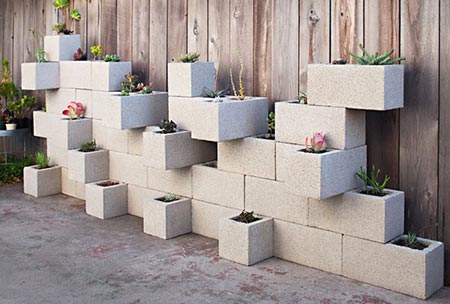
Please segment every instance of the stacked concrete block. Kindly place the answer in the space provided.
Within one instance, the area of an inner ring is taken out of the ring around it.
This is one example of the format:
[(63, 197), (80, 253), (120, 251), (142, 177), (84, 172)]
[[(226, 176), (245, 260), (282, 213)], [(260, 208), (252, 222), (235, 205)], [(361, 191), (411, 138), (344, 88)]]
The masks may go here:
[(102, 219), (107, 219), (128, 214), (128, 205), (127, 200), (128, 196), (127, 191), (127, 184), (121, 183), (109, 186), (102, 186), (101, 182), (88, 184), (86, 186), (86, 213), (95, 217)]
[(146, 128), (137, 128), (133, 129), (129, 129), (127, 133), (128, 139), (128, 153), (130, 154), (143, 156), (143, 149), (144, 151), (143, 144), (143, 133), (147, 130), (149, 129)]
[(126, 75), (132, 72), (131, 62), (115, 62), (93, 61), (92, 64), (92, 72), (91, 76), (92, 82), (91, 88), (96, 91), (105, 91), (109, 92), (114, 91), (121, 91), (121, 83)]
[(92, 120), (93, 128), (93, 137), (96, 141), (98, 147), (112, 151), (123, 153), (128, 153), (128, 150), (129, 130), (123, 130), (105, 127), (101, 120), (94, 119)]
[(83, 183), (90, 183), (98, 181), (105, 180), (109, 178), (109, 151), (105, 150), (100, 150), (89, 152), (82, 152), (78, 150), (69, 150), (68, 153), (68, 161), (69, 179), (71, 179)]
[(59, 119), (57, 122), (57, 129), (54, 129), (51, 131), (50, 138), (54, 139), (57, 146), (68, 150), (80, 148), (81, 144), (92, 141), (92, 119), (78, 119), (74, 120), (64, 119)]
[(52, 163), (56, 164), (65, 168), (67, 168), (69, 163), (68, 156), (68, 150), (64, 148), (58, 146), (56, 142), (53, 138), (47, 138), (46, 144), (47, 150), (47, 155), (50, 159)]
[(288, 144), (284, 143), (276, 142), (276, 180), (284, 182), (289, 178), (291, 170), (290, 164), (286, 161), (289, 155), (294, 152), (300, 150), (304, 148), (304, 146), (293, 144)]
[(37, 166), (30, 166), (24, 168), (23, 172), (24, 178), (24, 193), (31, 195), (35, 197), (42, 197), (51, 195), (61, 193), (61, 167), (57, 166), (41, 169)]
[(92, 83), (92, 61), (61, 61), (59, 64), (59, 80), (60, 88), (68, 88), (87, 89), (91, 89)]
[(144, 217), (144, 203), (150, 199), (148, 198), (161, 197), (166, 193), (158, 191), (146, 188), (147, 187), (141, 187), (133, 185), (128, 185), (128, 213), (135, 216), (142, 218)]
[(56, 35), (52, 36), (44, 36), (44, 49), (47, 56), (47, 60), (51, 62), (54, 61), (69, 61), (73, 60), (73, 54), (81, 47), (81, 42), (80, 35)]
[(148, 188), (168, 193), (173, 193), (181, 196), (188, 197), (192, 197), (192, 168), (190, 167), (180, 169), (168, 170), (164, 170), (148, 167)]
[(59, 115), (42, 111), (33, 111), (33, 128), (34, 136), (39, 137), (45, 138), (49, 138), (53, 134), (55, 133), (55, 130), (58, 130), (59, 124), (59, 119), (60, 121)]
[(61, 89), (57, 90), (47, 90), (45, 94), (45, 108), (48, 113), (56, 114), (62, 117), (62, 111), (66, 108), (70, 101), (74, 101), (78, 99), (76, 99), (76, 89)]
[(176, 62), (168, 64), (168, 80), (169, 96), (179, 96), (188, 97), (203, 96), (205, 88), (210, 90), (214, 89), (215, 71), (214, 62), (204, 62), (186, 63)]
[(59, 88), (59, 63), (55, 62), (46, 62), (44, 63), (22, 63), (21, 68), (22, 79), (21, 88), (24, 90), (44, 90), (55, 89)]
[(78, 199), (85, 200), (86, 198), (86, 186), (84, 183), (73, 180), (69, 178), (69, 173), (67, 168), (62, 167), (61, 183), (62, 187), (62, 192), (63, 194), (78, 198)]
[(76, 89), (75, 94), (75, 100), (83, 103), (85, 108), (85, 110), (84, 117), (89, 118), (93, 118), (93, 92), (92, 90), (82, 89)]
[(109, 170), (110, 178), (115, 180), (122, 181), (128, 184), (136, 185), (142, 187), (147, 187), (147, 168), (143, 164), (143, 157), (124, 153), (110, 151), (109, 156)]

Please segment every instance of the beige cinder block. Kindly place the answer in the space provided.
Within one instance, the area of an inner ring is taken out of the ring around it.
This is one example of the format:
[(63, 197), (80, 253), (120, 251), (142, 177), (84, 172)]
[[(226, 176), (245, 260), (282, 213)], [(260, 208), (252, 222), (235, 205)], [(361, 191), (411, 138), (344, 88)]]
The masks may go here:
[(172, 193), (183, 196), (188, 197), (192, 197), (192, 182), (191, 167), (188, 167), (180, 169), (168, 170), (164, 170), (148, 167), (148, 188), (168, 193)]
[(89, 152), (82, 152), (77, 149), (68, 151), (68, 159), (69, 179), (71, 179), (83, 183), (90, 183), (98, 181), (105, 180), (109, 178), (109, 151), (105, 150), (100, 150)]
[(401, 235), (404, 231), (404, 193), (399, 191), (391, 190), (385, 190), (387, 194), (381, 197), (362, 194), (360, 189), (353, 191), (347, 192), (341, 195), (320, 201), (312, 199), (309, 200), (309, 225), (323, 229), (382, 243), (385, 243)]
[(118, 180), (126, 183), (143, 187), (147, 187), (147, 168), (143, 164), (143, 158), (140, 156), (122, 153), (113, 151), (109, 151), (109, 171), (111, 179)]
[(205, 88), (214, 89), (215, 71), (214, 62), (206, 62), (184, 63), (175, 62), (175, 63), (168, 63), (168, 87), (170, 96), (180, 96), (187, 97), (202, 96)]
[(443, 286), (444, 264), (444, 245), (440, 242), (419, 238), (419, 241), (430, 245), (423, 250), (417, 250), (392, 244), (382, 244), (348, 236), (344, 236), (343, 249), (343, 275), (357, 280), (416, 297), (422, 299), (426, 299)]
[(352, 65), (310, 64), (308, 67), (308, 103), (314, 105), (318, 105), (356, 109), (371, 110), (389, 110), (403, 107), (404, 83), (404, 65), (382, 65), (378, 66), (368, 65)]
[(316, 132), (323, 132), (326, 137), (326, 147), (334, 149), (348, 149), (364, 145), (366, 141), (366, 119), (365, 121), (366, 114), (364, 111), (352, 110), (341, 108), (320, 106), (306, 105), (296, 102), (291, 101), (287, 102), (279, 102), (275, 103), (276, 122), (276, 140), (281, 142), (304, 145), (306, 137), (310, 137)]
[(62, 193), (79, 199), (84, 200), (86, 199), (85, 192), (85, 184), (68, 178), (68, 169), (63, 167), (62, 170)]
[(191, 219), (191, 199), (187, 198), (180, 198), (172, 202), (164, 202), (162, 196), (157, 198), (148, 200), (144, 203), (144, 218), (143, 223), (144, 229), (144, 233), (156, 236), (163, 239), (171, 239), (191, 232), (192, 228)]
[(55, 62), (46, 62), (44, 63), (22, 63), (21, 68), (22, 82), (20, 87), (24, 90), (42, 90), (55, 89), (59, 88), (59, 63)]
[(126, 75), (132, 72), (131, 62), (115, 62), (94, 61), (92, 64), (92, 77), (91, 75), (92, 82), (91, 86), (93, 90), (98, 91), (121, 91), (121, 82), (125, 79), (125, 75)]
[(49, 133), (49, 138), (54, 139), (54, 143), (59, 147), (67, 150), (76, 149), (80, 147), (84, 143), (88, 142), (92, 140), (92, 120), (87, 118), (71, 120), (64, 118), (57, 121), (57, 129), (52, 130), (50, 134)]
[(262, 215), (300, 224), (307, 225), (308, 223), (308, 199), (292, 193), (285, 183), (249, 176), (245, 176), (245, 209)]
[(342, 235), (337, 233), (287, 222), (274, 219), (274, 255), (280, 258), (310, 267), (341, 275), (342, 245)]
[(214, 162), (205, 164), (192, 166), (192, 194), (194, 199), (212, 203), (241, 210), (244, 209), (244, 175), (222, 171), (217, 169)]
[(275, 179), (275, 141), (259, 137), (248, 137), (246, 138), (220, 142), (218, 144), (218, 168), (221, 170), (271, 179)]
[(135, 129), (131, 129), (127, 130), (128, 132), (128, 153), (131, 154), (143, 156), (143, 133), (145, 132), (146, 128), (137, 128)]
[(276, 181), (286, 181), (289, 177), (291, 170), (291, 166), (286, 160), (289, 154), (296, 151), (300, 150), (304, 148), (304, 146), (293, 144), (288, 144), (284, 143), (276, 142)]
[(92, 61), (60, 61), (60, 71), (59, 78), (60, 88), (91, 89), (92, 81)]
[(81, 42), (80, 35), (54, 35), (50, 36), (44, 36), (44, 49), (46, 52), (48, 62), (49, 61), (69, 61), (73, 60), (73, 54), (81, 47)]
[(269, 258), (273, 256), (273, 219), (264, 217), (257, 221), (250, 223), (244, 223), (235, 221), (236, 216), (234, 217), (221, 219), (219, 223), (219, 256), (224, 258), (247, 266), (252, 265)]
[(213, 102), (209, 99), (203, 98), (169, 97), (169, 118), (177, 123), (180, 129), (192, 131), (192, 138), (202, 140), (217, 142), (264, 134), (267, 130), (268, 100), (264, 97), (249, 97), (244, 101), (232, 100), (224, 97), (223, 102)]
[(150, 189), (133, 185), (128, 185), (128, 213), (135, 216), (142, 218), (144, 217), (144, 202), (148, 201), (151, 197), (162, 197), (165, 193)]
[(106, 127), (103, 125), (102, 121), (93, 118), (93, 139), (95, 139), (98, 147), (112, 151), (124, 153), (128, 153), (128, 150), (129, 130), (122, 130)]
[(45, 138), (49, 138), (58, 128), (59, 121), (60, 119), (59, 115), (42, 111), (33, 111), (33, 128), (34, 136), (39, 137)]
[(60, 89), (56, 90), (46, 90), (45, 95), (45, 102), (46, 112), (56, 114), (62, 118), (62, 112), (67, 106), (70, 102), (76, 100), (75, 89)]
[(87, 118), (92, 118), (93, 116), (93, 92), (92, 90), (84, 89), (76, 89), (75, 94), (75, 100), (83, 103), (85, 107), (85, 112), (84, 116)]
[(31, 195), (35, 197), (42, 197), (56, 194), (61, 193), (61, 166), (55, 166), (48, 168), (42, 169), (38, 169), (38, 166), (30, 166), (23, 169), (24, 179), (24, 193)]
[(127, 214), (128, 210), (127, 195), (127, 185), (122, 183), (115, 185), (105, 187), (98, 185), (100, 183), (92, 183), (90, 184), (86, 184), (86, 213), (95, 217), (102, 219), (107, 219)]
[(49, 137), (46, 141), (47, 147), (47, 155), (50, 159), (52, 163), (57, 164), (62, 167), (67, 168), (68, 166), (68, 150), (60, 147), (56, 144), (54, 139), (50, 138)]

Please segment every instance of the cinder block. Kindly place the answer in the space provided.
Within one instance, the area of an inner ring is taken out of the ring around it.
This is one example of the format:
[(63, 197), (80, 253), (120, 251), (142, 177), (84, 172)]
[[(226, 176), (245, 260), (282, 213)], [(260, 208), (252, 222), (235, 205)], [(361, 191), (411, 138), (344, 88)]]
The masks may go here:
[(102, 121), (93, 118), (93, 137), (96, 141), (98, 147), (112, 151), (124, 153), (128, 153), (128, 130), (122, 130), (106, 127), (103, 125)]
[(274, 256), (296, 263), (337, 274), (342, 274), (342, 235), (337, 233), (327, 231), (274, 219)]
[(399, 191), (391, 190), (386, 190), (387, 195), (381, 197), (362, 194), (359, 190), (355, 190), (321, 201), (309, 199), (309, 225), (323, 229), (332, 231), (381, 243), (385, 243), (401, 235), (404, 231), (404, 193)]
[(281, 160), (286, 162), (285, 166), (290, 166), (290, 174), (286, 177), (286, 182), (289, 187), (298, 194), (309, 198), (320, 199), (325, 199), (348, 191), (357, 188), (362, 184), (355, 175), (361, 167), (366, 166), (367, 150), (366, 146), (359, 147), (347, 150), (331, 150), (324, 153), (310, 153), (299, 151), (290, 152), (285, 159)]
[(58, 128), (60, 119), (58, 115), (42, 111), (33, 111), (33, 128), (34, 136), (39, 137), (45, 138), (49, 138)]
[(76, 94), (75, 89), (59, 89), (57, 90), (49, 90), (45, 91), (45, 102), (46, 112), (56, 114), (60, 117), (63, 117), (62, 112), (67, 106), (70, 102), (76, 100)]
[(67, 150), (76, 149), (80, 147), (82, 143), (88, 142), (92, 140), (92, 120), (84, 118), (82, 119), (71, 120), (67, 119), (59, 119), (57, 123), (57, 129), (52, 130), (49, 138), (54, 139), (55, 144), (59, 147)]
[(284, 143), (276, 142), (276, 180), (285, 182), (289, 177), (291, 170), (291, 166), (286, 160), (288, 156), (293, 152), (297, 151), (304, 148), (304, 146), (297, 145), (293, 144), (288, 144)]
[(314, 132), (323, 132), (326, 137), (326, 147), (333, 149), (348, 149), (360, 146), (365, 145), (366, 141), (366, 113), (362, 111), (331, 107), (306, 105), (290, 101), (288, 102), (279, 102), (275, 103), (276, 122), (276, 141), (304, 145), (306, 137), (311, 137)]
[(192, 183), (191, 185), (192, 178), (191, 171), (191, 167), (184, 168), (180, 169), (170, 170), (164, 170), (148, 167), (148, 188), (154, 189), (160, 191), (168, 193), (172, 193), (183, 196), (188, 197), (192, 197)]
[(135, 216), (142, 218), (144, 217), (144, 202), (148, 201), (149, 198), (155, 197), (159, 197), (164, 196), (165, 193), (146, 188), (133, 185), (128, 185), (128, 213)]
[(257, 137), (247, 137), (247, 138), (232, 140), (233, 141), (218, 142), (218, 168), (221, 170), (271, 179), (275, 179), (275, 141)]
[(85, 107), (85, 112), (84, 116), (87, 118), (93, 118), (93, 92), (92, 90), (82, 89), (76, 89), (75, 94), (75, 100), (83, 103)]
[(267, 132), (268, 99), (264, 97), (249, 97), (249, 99), (244, 101), (240, 101), (223, 98), (223, 102), (212, 102), (204, 98), (195, 98), (169, 97), (169, 118), (177, 123), (179, 128), (185, 130), (190, 130), (194, 139), (204, 140), (216, 142), (230, 140), (263, 134)]
[(126, 183), (143, 187), (147, 187), (147, 167), (144, 166), (142, 157), (134, 155), (110, 151), (109, 156), (109, 163), (110, 179), (118, 180)]
[(212, 203), (232, 208), (243, 210), (244, 208), (244, 175), (240, 174), (232, 173), (219, 170), (215, 167), (215, 163), (207, 163), (209, 164), (196, 165), (192, 167), (192, 193), (194, 199)]
[(131, 129), (127, 130), (128, 132), (128, 153), (131, 154), (143, 156), (143, 134), (146, 130), (146, 128), (137, 128), (135, 129)]
[(403, 107), (404, 83), (404, 65), (352, 65), (310, 64), (308, 67), (308, 103), (314, 105), (318, 105), (356, 109), (371, 110), (389, 110)]
[(291, 191), (284, 183), (265, 179), (247, 176), (245, 178), (245, 209), (262, 215), (279, 219), (304, 225), (308, 225), (308, 199), (291, 193)]
[(22, 63), (21, 67), (22, 83), (21, 88), (24, 90), (44, 90), (55, 89), (59, 88), (59, 63), (55, 62), (47, 62), (45, 63)]
[(94, 61), (92, 64), (92, 77), (91, 75), (92, 82), (91, 86), (93, 90), (100, 91), (121, 91), (121, 83), (124, 79), (127, 74), (131, 73), (132, 69), (131, 62), (115, 62)]
[(250, 223), (236, 222), (235, 217), (223, 218), (219, 223), (219, 256), (238, 263), (249, 266), (269, 258), (273, 256), (273, 219), (269, 218), (261, 218), (260, 220)]
[(96, 91), (92, 91), (92, 116), (94, 119), (103, 120), (108, 119), (108, 115), (110, 110), (110, 106), (107, 106), (110, 102), (111, 95), (110, 92)]
[(127, 196), (127, 185), (122, 183), (115, 185), (105, 187), (98, 184), (100, 183), (92, 183), (90, 184), (86, 184), (86, 213), (95, 217), (102, 219), (107, 219), (127, 214), (128, 210)]
[(57, 164), (62, 167), (67, 168), (69, 163), (68, 158), (68, 150), (60, 147), (56, 144), (54, 139), (48, 137), (46, 141), (47, 145), (47, 155), (50, 159), (52, 163)]
[(158, 198), (147, 200), (144, 204), (144, 217), (143, 224), (145, 233), (156, 236), (163, 239), (169, 239), (192, 232), (191, 215), (191, 199), (187, 198), (179, 198), (178, 200), (171, 202), (164, 202), (164, 197), (158, 197)]
[(81, 42), (80, 35), (54, 35), (50, 36), (44, 36), (44, 49), (46, 52), (48, 61), (69, 61), (73, 60), (73, 54), (81, 47)]
[(343, 247), (343, 275), (357, 280), (416, 297), (422, 299), (426, 299), (443, 286), (444, 264), (444, 247), (442, 243), (425, 239), (418, 239), (429, 246), (423, 250), (417, 250), (392, 244), (384, 244), (356, 238), (349, 236), (344, 236)]
[(219, 223), (222, 218), (231, 217), (237, 215), (241, 210), (235, 209), (213, 204), (208, 203), (196, 200), (192, 200), (192, 232), (198, 234), (211, 238), (215, 239), (219, 239)]
[(105, 150), (100, 150), (89, 152), (81, 152), (78, 150), (69, 150), (68, 153), (68, 161), (69, 179), (71, 179), (83, 183), (90, 183), (108, 179), (109, 177), (109, 151)]
[(205, 87), (209, 89), (214, 89), (215, 73), (214, 62), (177, 63), (178, 62), (168, 64), (168, 80), (169, 96), (178, 96), (189, 97), (202, 96)]
[(60, 61), (60, 69), (59, 78), (60, 88), (91, 89), (92, 81), (92, 61)]
[(75, 197), (79, 199), (84, 200), (86, 199), (85, 192), (85, 184), (72, 180), (68, 178), (68, 169), (63, 167), (62, 170), (62, 193), (69, 196)]
[(148, 166), (164, 170), (169, 170), (183, 168), (197, 164), (215, 160), (217, 153), (217, 147), (215, 143), (191, 139), (191, 132), (181, 130), (174, 133), (165, 134), (158, 130), (154, 131), (147, 131), (143, 133), (143, 153), (145, 162)]
[(55, 166), (48, 168), (42, 169), (38, 169), (38, 166), (30, 166), (24, 168), (23, 172), (24, 178), (24, 193), (31, 195), (35, 197), (42, 197), (56, 194), (61, 193), (61, 166)]

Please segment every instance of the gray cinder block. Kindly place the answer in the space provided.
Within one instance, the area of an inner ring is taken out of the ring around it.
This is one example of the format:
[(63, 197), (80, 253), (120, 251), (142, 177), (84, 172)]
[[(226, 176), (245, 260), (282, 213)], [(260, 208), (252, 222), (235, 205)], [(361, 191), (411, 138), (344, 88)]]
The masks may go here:
[(61, 61), (59, 64), (59, 77), (60, 88), (92, 89), (92, 61)]
[(49, 36), (44, 36), (44, 50), (46, 51), (47, 59), (49, 62), (56, 61), (73, 61), (73, 54), (81, 47), (81, 42), (80, 35), (53, 35)]
[(59, 83), (59, 62), (46, 62), (44, 63), (22, 63), (21, 68), (22, 81), (21, 88), (24, 90), (41, 90), (58, 89), (60, 84)]
[(59, 147), (67, 150), (76, 149), (80, 147), (82, 143), (88, 142), (92, 140), (92, 120), (87, 118), (73, 120), (65, 119), (66, 118), (57, 120), (57, 129), (52, 130), (50, 134), (49, 133), (49, 138), (54, 139), (55, 144)]
[(214, 89), (215, 73), (214, 62), (205, 62), (185, 63), (175, 62), (168, 64), (168, 87), (170, 96), (176, 96), (189, 97), (202, 96), (205, 87), (209, 89)]
[(69, 173), (68, 177), (73, 180), (84, 183), (90, 183), (108, 179), (109, 177), (109, 151), (105, 150), (100, 150), (89, 152), (82, 152), (77, 149), (68, 151), (68, 167)]
[(124, 79), (127, 74), (131, 73), (132, 69), (131, 62), (115, 62), (94, 61), (92, 64), (92, 77), (91, 75), (92, 82), (91, 86), (93, 90), (100, 91), (121, 91), (121, 83)]
[(140, 156), (117, 152), (113, 151), (109, 151), (109, 171), (111, 179), (118, 180), (130, 184), (143, 187), (147, 187), (147, 168), (143, 164), (143, 158)]
[(38, 169), (38, 166), (30, 166), (23, 169), (24, 179), (24, 193), (31, 195), (35, 197), (42, 197), (56, 194), (61, 193), (61, 166), (55, 166), (48, 168), (42, 169)]
[(187, 197), (192, 197), (192, 171), (190, 166), (185, 168), (170, 170), (163, 170), (155, 168), (148, 167), (148, 188), (149, 188), (164, 192), (171, 193)]
[(104, 187), (99, 185), (100, 181), (96, 183), (86, 184), (86, 213), (92, 216), (102, 219), (107, 219), (127, 214), (128, 210), (127, 193), (127, 184), (119, 183), (120, 184)]

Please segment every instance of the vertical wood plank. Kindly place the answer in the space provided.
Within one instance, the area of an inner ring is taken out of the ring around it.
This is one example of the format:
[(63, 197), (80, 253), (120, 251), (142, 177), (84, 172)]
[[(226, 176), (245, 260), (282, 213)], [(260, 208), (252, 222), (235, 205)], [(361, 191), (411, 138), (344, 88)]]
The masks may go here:
[(417, 231), (418, 235), (435, 239), (437, 235), (438, 155), (438, 84), (439, 62), (438, 58), (439, 46), (439, 27), (438, 18), (430, 18), (430, 16), (439, 16), (439, 1), (411, 0), (401, 0), (401, 52), (407, 59), (405, 66), (405, 106), (400, 112), (400, 189), (405, 191), (406, 231), (411, 230)]
[(75, 23), (74, 32), (75, 34), (79, 34), (81, 39), (81, 47), (84, 52), (88, 52), (89, 54), (89, 50), (87, 46), (87, 33), (88, 19), (89, 17), (87, 9), (87, 0), (74, 0), (72, 4), (73, 8), (79, 10), (81, 15), (81, 20)]
[(149, 48), (149, 33), (150, 29), (149, 24), (149, 16), (150, 12), (149, 10), (148, 1), (144, 0), (133, 0), (133, 24), (132, 28), (137, 30), (133, 31), (132, 36), (132, 43), (133, 47), (132, 52), (132, 62), (133, 74), (138, 75), (140, 80), (147, 83), (148, 82)]
[(19, 84), (22, 82), (20, 77), (21, 73), (21, 64), (23, 61), (24, 51), (23, 47), (24, 37), (24, 1), (14, 1), (14, 18), (13, 27), (14, 25), (13, 35), (14, 39), (13, 40), (14, 45), (13, 60), (10, 65), (12, 73), (14, 83)]
[(168, 0), (168, 41), (167, 58), (168, 62), (172, 61), (172, 58), (177, 58), (181, 55), (187, 53), (187, 0)]
[(14, 0), (6, 0), (5, 20), (4, 31), (4, 35), (3, 58), (8, 60), (10, 64), (10, 69), (12, 68), (13, 62), (14, 37)]
[(133, 18), (132, 14), (133, 0), (121, 0), (117, 2), (117, 52), (120, 57), (125, 61), (130, 61), (132, 58), (132, 23)]
[(100, 31), (101, 27), (101, 23), (100, 12), (101, 12), (100, 5), (100, 0), (88, 0), (88, 7), (87, 11), (88, 11), (87, 19), (88, 23), (87, 28), (87, 40), (86, 51), (90, 60), (93, 57), (90, 51), (90, 47), (94, 45), (99, 45), (101, 42), (101, 35)]
[(52, 4), (52, 1), (46, 1), (46, 24), (45, 26), (46, 30), (45, 34), (48, 35), (56, 34), (52, 31), (52, 25), (58, 23), (58, 18), (57, 13)]
[(167, 0), (151, 0), (150, 9), (150, 21), (149, 66), (149, 82), (152, 82), (155, 90), (164, 91), (167, 89)]
[(23, 3), (24, 16), (23, 25), (23, 40), (21, 43), (20, 47), (23, 48), (23, 55), (22, 62), (32, 62), (36, 60), (35, 52), (36, 44), (32, 30), (35, 31), (36, 3), (36, 1), (30, 0), (24, 0)]
[(200, 61), (208, 61), (208, 0), (188, 0), (188, 33), (187, 31), (188, 39), (188, 52), (196, 52), (200, 54)]
[[(3, 50), (5, 46), (4, 36), (5, 34), (5, 17), (7, 6), (7, 1), (0, 1), (0, 44), (1, 42), (0, 49), (0, 61), (3, 57)], [(1, 67), (0, 70), (1, 72)]]
[(117, 54), (117, 11), (116, 0), (102, 0), (101, 9), (101, 36), (101, 44), (104, 49), (104, 54)]

